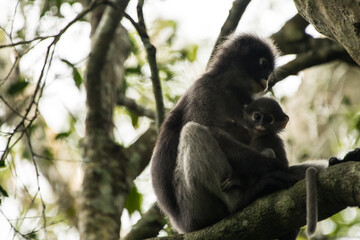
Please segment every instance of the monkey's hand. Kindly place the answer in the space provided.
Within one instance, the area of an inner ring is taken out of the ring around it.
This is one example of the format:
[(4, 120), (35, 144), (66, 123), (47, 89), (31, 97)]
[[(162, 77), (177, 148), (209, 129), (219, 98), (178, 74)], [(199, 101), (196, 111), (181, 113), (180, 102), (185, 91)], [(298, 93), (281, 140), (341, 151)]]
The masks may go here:
[(360, 161), (360, 148), (356, 148), (355, 150), (348, 152), (345, 156), (343, 160), (341, 160), (335, 157), (331, 157), (329, 160), (329, 166), (332, 166), (340, 163), (352, 161)]
[(239, 178), (233, 177), (228, 177), (222, 182), (221, 186), (221, 190), (225, 192), (228, 191), (229, 191), (234, 188), (240, 189), (244, 189), (245, 187), (245, 186)]
[(276, 158), (276, 155), (273, 149), (269, 148), (265, 148), (262, 152), (261, 150), (261, 154), (267, 157)]

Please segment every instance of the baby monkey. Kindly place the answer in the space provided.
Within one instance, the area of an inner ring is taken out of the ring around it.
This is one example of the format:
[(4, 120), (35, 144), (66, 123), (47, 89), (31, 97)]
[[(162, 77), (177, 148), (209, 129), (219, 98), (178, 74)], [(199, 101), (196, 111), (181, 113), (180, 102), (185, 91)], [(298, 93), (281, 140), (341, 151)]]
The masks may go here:
[[(251, 137), (251, 141), (249, 145), (252, 149), (268, 157), (277, 158), (284, 166), (288, 167), (289, 165), (283, 142), (278, 134), (285, 128), (290, 118), (283, 111), (278, 102), (271, 98), (263, 97), (252, 102), (244, 107), (244, 120), (243, 125), (248, 130)], [(316, 180), (317, 170), (313, 167), (309, 167), (306, 172), (307, 188), (307, 234), (309, 238), (314, 234), (316, 227), (318, 217)], [(223, 191), (229, 190), (233, 187), (244, 189), (250, 187), (258, 182), (247, 182), (239, 175), (235, 172), (233, 176), (224, 181), (222, 187)], [(294, 232), (289, 233), (289, 236), (296, 236), (299, 230), (295, 230)], [(283, 239), (288, 239), (285, 235)]]
[(252, 102), (244, 108), (244, 126), (249, 130), (251, 138), (250, 147), (266, 156), (271, 157), (278, 158), (282, 164), (288, 166), (288, 162), (285, 151), (283, 142), (278, 134), (285, 128), (289, 120), (289, 117), (283, 111), (281, 107), (278, 102), (271, 98), (262, 97)]
[[(248, 129), (251, 140), (249, 144), (250, 148), (268, 157), (277, 158), (284, 167), (288, 167), (288, 162), (283, 142), (278, 134), (285, 128), (290, 118), (285, 114), (277, 101), (271, 98), (263, 97), (253, 101), (244, 107), (243, 114), (243, 119), (242, 126)], [(222, 184), (222, 191), (228, 191), (234, 187), (244, 189), (251, 187), (255, 184), (258, 184), (259, 179), (248, 178), (244, 173), (238, 173), (235, 171), (232, 176), (224, 180)]]

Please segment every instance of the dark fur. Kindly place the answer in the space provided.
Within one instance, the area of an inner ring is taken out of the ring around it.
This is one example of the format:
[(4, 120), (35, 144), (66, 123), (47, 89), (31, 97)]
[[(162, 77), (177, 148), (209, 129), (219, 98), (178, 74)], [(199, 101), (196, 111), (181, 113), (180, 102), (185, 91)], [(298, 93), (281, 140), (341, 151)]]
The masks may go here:
[[(245, 106), (243, 111), (244, 117), (242, 124), (249, 132), (250, 136), (250, 141), (249, 145), (253, 150), (271, 158), (277, 158), (282, 165), (286, 168), (289, 166), (283, 142), (278, 134), (284, 129), (289, 119), (289, 118), (283, 111), (280, 105), (274, 99), (270, 98), (262, 97)], [(251, 188), (256, 184), (259, 179), (243, 175), (243, 172), (237, 173), (236, 168), (232, 176), (224, 181), (222, 188), (225, 192), (235, 187), (240, 187), (245, 188), (245, 185)], [(249, 180), (253, 180), (250, 183)]]
[[(159, 206), (170, 218), (176, 227), (183, 232), (193, 231), (211, 224), (230, 214), (227, 203), (222, 201), (220, 196), (214, 196), (214, 203), (207, 210), (211, 212), (215, 209), (220, 209), (218, 214), (216, 214), (210, 219), (200, 216), (192, 216), (199, 219), (195, 220), (187, 215), (187, 206), (180, 206), (182, 195), (187, 193), (176, 191), (183, 186), (182, 180), (176, 179), (175, 174), (178, 152), (180, 133), (184, 126), (189, 122), (194, 122), (206, 127), (216, 141), (222, 151), (226, 156), (227, 160), (223, 159), (222, 166), (227, 165), (231, 168), (228, 174), (234, 169), (258, 176), (264, 176), (269, 172), (287, 170), (274, 158), (269, 158), (251, 150), (247, 145), (250, 141), (248, 131), (240, 125), (229, 128), (222, 128), (230, 118), (235, 122), (243, 121), (242, 110), (244, 106), (252, 101), (252, 95), (264, 89), (260, 79), (267, 79), (274, 68), (274, 55), (270, 45), (257, 37), (246, 35), (241, 35), (228, 40), (219, 48), (207, 72), (195, 82), (179, 101), (165, 121), (160, 131), (152, 159), (152, 165), (151, 169), (153, 186), (158, 199)], [(234, 211), (245, 206), (259, 195), (255, 192), (247, 195), (254, 195), (251, 199), (238, 203)], [(268, 61), (265, 69), (259, 63), (260, 58), (264, 58)], [(288, 186), (285, 180), (277, 180), (281, 186), (275, 188), (282, 188), (284, 184)], [(223, 175), (223, 179), (217, 179), (220, 191), (221, 181), (227, 177)], [(212, 151), (214, 146), (209, 145), (208, 151)], [(260, 186), (260, 193), (265, 186)], [(204, 195), (210, 195), (204, 190)], [(202, 204), (200, 203), (190, 203), (185, 204)], [(184, 174), (181, 170), (178, 174)]]
[[(270, 192), (290, 186), (292, 181), (289, 171), (277, 158), (269, 158), (252, 150), (248, 145), (251, 141), (248, 131), (237, 123), (243, 120), (242, 112), (244, 105), (251, 103), (253, 94), (265, 90), (260, 79), (267, 79), (274, 69), (274, 55), (270, 45), (257, 37), (246, 35), (231, 37), (222, 44), (211, 63), (207, 72), (195, 82), (181, 98), (164, 122), (160, 130), (152, 158), (151, 171), (153, 187), (158, 200), (158, 205), (169, 217), (174, 226), (181, 232), (190, 232), (210, 225), (247, 205), (265, 193)], [(247, 176), (259, 178), (258, 184), (252, 189), (248, 190), (237, 189), (227, 192), (221, 191), (221, 183), (235, 170)], [(267, 66), (258, 64), (261, 57), (267, 60)], [(228, 121), (234, 122), (233, 126), (224, 127)], [(275, 173), (273, 177), (270, 173)]]
[[(244, 120), (246, 128), (250, 130), (252, 138), (250, 145), (251, 147), (260, 152), (261, 152), (267, 149), (274, 151), (276, 157), (286, 166), (288, 166), (288, 161), (287, 159), (283, 141), (278, 134), (284, 129), (289, 119), (289, 118), (283, 111), (281, 107), (278, 102), (271, 98), (267, 98), (263, 97), (256, 100), (251, 103), (245, 107), (244, 114)], [(260, 114), (261, 118), (259, 121), (253, 120), (253, 114)], [(273, 119), (273, 122), (270, 122), (270, 119)], [(263, 130), (259, 130), (260, 127)]]

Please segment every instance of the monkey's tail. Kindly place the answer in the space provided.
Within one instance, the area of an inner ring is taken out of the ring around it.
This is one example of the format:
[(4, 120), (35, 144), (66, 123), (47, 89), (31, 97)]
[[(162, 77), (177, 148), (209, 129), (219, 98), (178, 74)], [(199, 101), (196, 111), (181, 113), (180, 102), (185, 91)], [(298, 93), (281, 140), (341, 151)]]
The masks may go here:
[(317, 169), (313, 167), (309, 167), (306, 171), (306, 184), (307, 198), (306, 202), (307, 206), (307, 237), (310, 238), (314, 235), (316, 229), (318, 218), (318, 214), (317, 193)]

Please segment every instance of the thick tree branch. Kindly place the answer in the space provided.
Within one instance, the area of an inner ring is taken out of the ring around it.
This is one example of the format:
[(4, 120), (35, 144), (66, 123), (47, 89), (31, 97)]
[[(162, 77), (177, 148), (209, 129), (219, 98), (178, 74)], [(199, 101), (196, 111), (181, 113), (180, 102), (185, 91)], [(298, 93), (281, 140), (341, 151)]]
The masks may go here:
[(216, 51), (217, 47), (224, 39), (224, 38), (230, 34), (235, 31), (242, 16), (251, 0), (235, 0), (233, 3), (232, 7), (229, 12), (229, 14), (221, 29), (220, 33), (216, 41), (211, 54), (210, 59), (214, 54)]
[(273, 39), (277, 46), (281, 52), (281, 54), (295, 54), (303, 52), (309, 50), (308, 42), (312, 37), (305, 32), (306, 27), (310, 24), (306, 21), (297, 13), (295, 16), (288, 20), (280, 30), (272, 35), (270, 38)]
[(153, 146), (155, 145), (156, 139), (156, 128), (152, 125), (137, 141), (128, 148), (122, 149), (122, 153), (128, 162), (127, 171), (127, 175), (130, 181), (133, 181), (144, 169), (149, 163), (151, 158)]
[[(225, 219), (214, 225), (199, 231), (186, 234), (162, 238), (160, 239), (191, 239), (195, 240), (204, 239), (208, 240), (217, 239), (235, 239), (239, 240), (244, 239), (272, 239), (293, 229), (305, 225), (306, 217), (306, 182), (304, 180), (299, 182), (289, 189), (272, 194), (258, 200), (242, 211), (230, 217)], [(360, 162), (349, 162), (336, 165), (320, 172), (318, 176), (318, 194), (319, 220), (325, 219), (349, 206), (360, 206)]]
[(271, 36), (274, 41), (281, 52), (282, 55), (291, 54), (298, 54), (298, 56), (292, 61), (282, 66), (278, 67), (275, 74), (270, 77), (269, 84), (269, 90), (278, 82), (291, 75), (295, 75), (302, 70), (311, 67), (336, 60), (341, 60), (351, 64), (356, 64), (351, 58), (344, 48), (338, 43), (326, 38), (314, 38), (306, 33), (305, 30), (308, 24), (298, 13), (294, 17), (287, 21), (279, 31)]
[(339, 42), (346, 49), (356, 62), (360, 65), (360, 6), (357, 0), (342, 1), (332, 0), (320, 0), (316, 1), (304, 0), (295, 0), (294, 2), (300, 14), (306, 19), (321, 33)]
[(277, 68), (274, 75), (273, 74), (269, 80), (269, 90), (278, 82), (282, 80), (291, 75), (295, 75), (302, 70), (311, 67), (336, 60), (343, 60), (347, 62), (354, 63), (348, 54), (345, 49), (338, 44), (334, 42), (335, 43), (328, 47), (323, 47), (310, 51), (300, 54), (293, 60)]
[(156, 237), (161, 229), (162, 229), (166, 222), (163, 215), (160, 210), (156, 204), (154, 204), (142, 217), (133, 227), (131, 231), (123, 238), (123, 240), (127, 240), (144, 239), (152, 237)]

